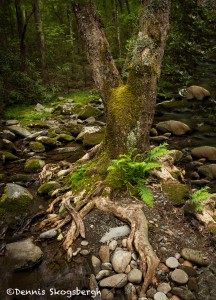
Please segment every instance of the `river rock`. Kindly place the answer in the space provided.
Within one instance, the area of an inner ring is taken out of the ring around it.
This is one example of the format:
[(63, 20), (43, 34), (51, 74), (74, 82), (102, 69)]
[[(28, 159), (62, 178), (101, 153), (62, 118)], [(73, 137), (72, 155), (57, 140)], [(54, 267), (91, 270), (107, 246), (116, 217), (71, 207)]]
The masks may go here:
[(34, 141), (33, 141), (29, 143), (29, 147), (31, 151), (38, 153), (44, 152), (45, 151), (45, 147), (42, 143)]
[(11, 140), (9, 141), (14, 142), (16, 139), (16, 135), (12, 132), (9, 130), (3, 130), (2, 138), (4, 139)]
[(24, 171), (28, 173), (40, 172), (44, 166), (45, 165), (45, 161), (44, 161), (40, 159), (35, 158), (32, 158), (28, 159), (25, 163), (24, 167)]
[(109, 246), (105, 245), (104, 245), (102, 246), (101, 246), (99, 250), (99, 254), (100, 258), (103, 263), (108, 262), (110, 262), (110, 255)]
[(174, 257), (170, 257), (165, 261), (167, 262), (165, 262), (168, 267), (173, 269), (178, 267), (179, 263), (177, 259)]
[(139, 269), (135, 269), (135, 268), (131, 270), (128, 274), (128, 281), (135, 284), (139, 284), (141, 282), (142, 278), (142, 273)]
[(112, 293), (113, 292), (107, 289), (102, 289), (101, 292), (101, 299), (104, 300), (113, 300), (114, 298), (114, 294)]
[(202, 100), (206, 97), (208, 97), (210, 96), (210, 92), (204, 88), (203, 87), (194, 85), (194, 86), (187, 87), (183, 92), (183, 96), (188, 100), (194, 99), (195, 98), (197, 100)]
[(53, 238), (57, 236), (58, 232), (56, 229), (51, 229), (49, 230), (44, 232), (39, 235), (39, 238), (44, 239), (49, 239)]
[(190, 300), (195, 300), (197, 299), (193, 293), (185, 287), (174, 287), (171, 292), (175, 295), (179, 296), (181, 298), (179, 299)]
[(99, 284), (102, 287), (117, 288), (121, 288), (126, 285), (127, 281), (127, 275), (125, 274), (117, 274), (113, 275), (109, 277), (102, 279)]
[(163, 133), (168, 131), (174, 134), (175, 135), (183, 135), (189, 131), (191, 131), (190, 130), (189, 126), (182, 122), (173, 120), (171, 120), (167, 121), (159, 122), (156, 126), (156, 127), (159, 131), (163, 132)]
[(198, 173), (205, 176), (206, 177), (211, 180), (214, 179), (216, 179), (216, 164), (211, 164), (207, 165), (201, 166), (198, 168)]
[(164, 282), (164, 283), (159, 284), (157, 288), (158, 293), (159, 292), (163, 292), (162, 293), (166, 294), (171, 291), (171, 287), (170, 284)]
[(76, 111), (78, 118), (79, 118), (83, 120), (88, 118), (91, 117), (95, 117), (101, 115), (101, 111), (97, 108), (93, 106), (89, 105), (86, 105), (86, 106), (79, 108), (77, 112)]
[(19, 121), (14, 119), (15, 120), (7, 120), (5, 123), (6, 126), (16, 125), (19, 124)]
[(13, 161), (18, 159), (18, 157), (10, 152), (8, 151), (0, 151), (0, 158), (2, 161), (4, 163), (8, 161)]
[(121, 237), (126, 236), (130, 234), (130, 227), (127, 225), (123, 225), (125, 226), (120, 226), (112, 228), (110, 228), (109, 232), (108, 232), (101, 238), (100, 242), (103, 243), (104, 243), (113, 239), (116, 239)]
[(111, 273), (111, 271), (109, 270), (103, 270), (99, 271), (100, 272), (96, 275), (96, 279), (99, 280), (103, 279), (104, 277), (108, 277)]
[(60, 187), (60, 184), (58, 182), (54, 181), (48, 181), (50, 182), (46, 182), (41, 185), (40, 186), (37, 191), (38, 194), (41, 195), (51, 195), (52, 192)]
[(44, 147), (53, 148), (59, 145), (61, 143), (59, 142), (58, 142), (56, 137), (40, 136), (39, 135), (36, 139), (36, 141), (40, 142), (46, 146)]
[(95, 291), (95, 294), (94, 299), (96, 300), (100, 300), (101, 298), (99, 288), (97, 282), (97, 281), (94, 274), (91, 274), (90, 277), (89, 283), (90, 289), (91, 291)]
[(112, 260), (113, 270), (114, 268), (115, 272), (120, 273), (124, 272), (127, 266), (130, 262), (131, 258), (131, 253), (127, 251), (121, 250), (116, 250), (113, 255)]
[(88, 126), (90, 127), (85, 127), (82, 131), (77, 137), (76, 140), (81, 141), (82, 141), (85, 146), (93, 146), (98, 144), (103, 140), (104, 134), (104, 129), (98, 126)]
[(196, 147), (191, 150), (191, 153), (194, 157), (199, 158), (206, 158), (211, 161), (216, 161), (216, 147), (208, 146), (198, 146), (200, 147)]
[(20, 126), (16, 125), (11, 125), (13, 126), (9, 126), (8, 129), (16, 135), (20, 137), (25, 138), (31, 135), (31, 132), (24, 128)]
[(14, 264), (14, 269), (16, 270), (20, 270), (32, 267), (42, 260), (43, 254), (42, 250), (37, 246), (33, 243), (33, 239), (31, 238), (27, 238), (27, 239), (20, 241), (12, 243), (6, 245), (7, 255), (9, 258)]
[(156, 292), (154, 295), (154, 300), (167, 300), (167, 299), (166, 295), (162, 292)]
[(17, 151), (16, 147), (13, 142), (10, 142), (12, 141), (6, 139), (2, 139), (2, 144), (4, 149), (8, 150), (13, 153), (16, 153)]
[(201, 251), (188, 248), (184, 248), (183, 250), (182, 248), (181, 254), (183, 258), (195, 263), (199, 265), (208, 265), (209, 263), (209, 261), (205, 254)]
[(126, 300), (130, 300), (136, 297), (136, 289), (135, 287), (132, 283), (128, 283), (124, 288), (124, 292)]
[(171, 279), (175, 282), (179, 284), (184, 284), (188, 282), (188, 276), (186, 272), (180, 269), (175, 269), (171, 274)]
[(115, 240), (114, 240), (110, 242), (109, 245), (110, 250), (113, 251), (116, 249), (117, 245), (117, 241)]
[(98, 273), (101, 269), (101, 263), (100, 259), (93, 255), (91, 259), (92, 264), (94, 271), (95, 274), (99, 274)]
[(102, 269), (105, 270), (112, 270), (112, 264), (110, 263), (102, 263), (101, 266)]

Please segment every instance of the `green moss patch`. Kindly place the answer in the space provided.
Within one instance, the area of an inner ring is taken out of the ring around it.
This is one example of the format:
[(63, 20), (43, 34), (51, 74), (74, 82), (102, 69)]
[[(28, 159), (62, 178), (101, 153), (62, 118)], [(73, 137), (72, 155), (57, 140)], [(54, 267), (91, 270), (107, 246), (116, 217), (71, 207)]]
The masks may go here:
[(31, 158), (32, 159), (28, 159), (25, 164), (24, 167), (25, 172), (30, 173), (38, 172), (42, 170), (42, 169), (45, 164), (45, 162), (43, 160)]
[(40, 195), (51, 195), (51, 193), (55, 190), (60, 187), (60, 184), (58, 182), (54, 181), (52, 181), (44, 183), (38, 188), (37, 193)]
[(162, 191), (167, 194), (168, 199), (174, 203), (174, 204), (179, 205), (185, 204), (186, 200), (188, 199), (190, 195), (188, 186), (186, 184), (176, 183), (163, 183), (162, 186)]
[(7, 151), (0, 151), (0, 157), (1, 161), (13, 161), (17, 159), (18, 159), (18, 157), (11, 153)]
[(33, 151), (38, 153), (43, 152), (45, 151), (45, 147), (42, 143), (33, 141), (29, 143), (29, 148)]

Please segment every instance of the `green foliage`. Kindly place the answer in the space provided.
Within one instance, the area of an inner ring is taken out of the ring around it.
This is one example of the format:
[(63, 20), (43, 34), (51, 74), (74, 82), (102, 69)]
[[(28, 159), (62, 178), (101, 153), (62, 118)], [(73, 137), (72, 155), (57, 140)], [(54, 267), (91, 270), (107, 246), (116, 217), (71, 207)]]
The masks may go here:
[(202, 212), (203, 208), (204, 208), (202, 204), (200, 203), (204, 200), (212, 196), (212, 194), (207, 191), (209, 191), (209, 187), (207, 186), (204, 187), (198, 190), (193, 193), (192, 192), (191, 198), (188, 202), (187, 200), (187, 204), (191, 205), (193, 207), (194, 211)]
[(161, 164), (158, 158), (165, 155), (169, 153), (169, 150), (167, 150), (167, 144), (165, 143), (154, 148), (148, 152), (144, 154), (134, 154), (138, 150), (134, 149), (131, 153), (120, 155), (118, 159), (112, 160), (111, 165), (106, 169), (110, 172), (115, 171), (120, 171), (123, 175), (124, 186), (130, 187), (130, 186), (134, 187), (136, 192), (140, 195), (142, 200), (151, 207), (153, 206), (153, 196), (151, 191), (144, 186), (148, 178), (150, 170), (160, 167)]

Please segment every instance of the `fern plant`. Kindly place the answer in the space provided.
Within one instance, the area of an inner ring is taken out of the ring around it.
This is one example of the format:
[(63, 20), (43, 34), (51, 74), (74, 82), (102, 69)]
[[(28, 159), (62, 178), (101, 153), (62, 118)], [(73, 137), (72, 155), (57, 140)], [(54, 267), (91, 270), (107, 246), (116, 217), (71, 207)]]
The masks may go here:
[(129, 153), (120, 155), (118, 159), (112, 160), (112, 164), (108, 167), (107, 171), (120, 171), (123, 176), (124, 185), (128, 187), (132, 186), (135, 191), (148, 206), (153, 207), (153, 195), (150, 189), (148, 189), (145, 185), (147, 181), (149, 175), (149, 171), (153, 169), (157, 168), (161, 166), (161, 164), (158, 158), (165, 155), (169, 153), (169, 150), (167, 149), (167, 145), (168, 144), (164, 143), (143, 154), (139, 154), (135, 155), (136, 149)]
[(212, 196), (212, 194), (207, 191), (209, 191), (209, 187), (207, 186), (204, 187), (198, 190), (193, 193), (192, 194), (191, 199), (187, 201), (187, 204), (192, 207), (192, 211), (193, 210), (196, 212), (202, 212), (204, 207), (201, 203), (204, 200)]

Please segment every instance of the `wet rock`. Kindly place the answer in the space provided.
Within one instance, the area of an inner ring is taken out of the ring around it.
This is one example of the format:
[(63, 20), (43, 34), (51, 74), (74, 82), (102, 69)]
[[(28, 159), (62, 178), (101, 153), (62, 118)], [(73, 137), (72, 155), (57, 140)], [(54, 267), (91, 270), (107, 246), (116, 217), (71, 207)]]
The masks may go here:
[(117, 245), (117, 241), (115, 240), (114, 240), (110, 242), (109, 245), (110, 250), (113, 251), (116, 249)]
[(42, 143), (34, 141), (33, 141), (29, 143), (29, 147), (31, 151), (38, 153), (44, 152), (45, 151), (45, 147)]
[(16, 147), (13, 142), (10, 142), (12, 141), (6, 139), (2, 139), (2, 142), (3, 148), (13, 153), (16, 153), (17, 151)]
[(124, 292), (126, 300), (130, 300), (134, 298), (132, 297), (136, 297), (136, 290), (135, 286), (131, 283), (128, 283), (124, 288)]
[(7, 222), (11, 222), (12, 220), (13, 215), (16, 215), (23, 214), (27, 209), (32, 202), (33, 198), (33, 195), (25, 188), (19, 185), (13, 183), (9, 183), (4, 187), (4, 192), (1, 198), (0, 199), (0, 208), (3, 216), (4, 214), (8, 214), (7, 219), (6, 217)]
[(179, 284), (184, 284), (188, 282), (188, 276), (186, 272), (180, 269), (175, 269), (171, 274), (171, 279), (175, 282)]
[(206, 268), (203, 271), (199, 276), (198, 279), (198, 299), (201, 300), (213, 300), (215, 299), (216, 291), (216, 284), (215, 286), (216, 278), (216, 263), (214, 262), (213, 262)]
[(49, 181), (51, 182), (46, 182), (41, 185), (40, 186), (37, 191), (38, 194), (41, 195), (51, 195), (53, 191), (59, 188), (60, 186), (60, 184), (58, 182), (54, 181)]
[(103, 263), (108, 262), (110, 262), (110, 255), (109, 246), (105, 245), (103, 246), (101, 246), (99, 250), (99, 254), (100, 258)]
[(102, 289), (101, 292), (101, 299), (104, 300), (113, 300), (114, 298), (114, 294), (112, 293), (113, 292), (107, 289)]
[(189, 190), (188, 185), (179, 183), (172, 183), (168, 182), (162, 184), (162, 188), (163, 192), (167, 194), (169, 200), (173, 202), (174, 204), (179, 205), (184, 204), (185, 202), (189, 197)]
[(209, 261), (205, 254), (201, 251), (188, 248), (183, 248), (181, 252), (182, 257), (190, 261), (200, 265), (208, 265), (209, 263)]
[(204, 158), (202, 157), (206, 158), (211, 161), (216, 161), (216, 147), (206, 146), (201, 146), (199, 147), (193, 148), (191, 151), (191, 153), (194, 157), (199, 158)]
[(127, 266), (130, 262), (131, 258), (131, 253), (127, 251), (121, 250), (116, 250), (113, 255), (112, 260), (113, 269), (118, 273), (120, 273), (124, 272)]
[(87, 105), (79, 109), (77, 110), (79, 111), (76, 111), (78, 118), (82, 119), (82, 120), (86, 119), (90, 117), (95, 117), (101, 115), (101, 111), (97, 108), (90, 105)]
[(157, 130), (164, 133), (168, 131), (176, 135), (183, 135), (189, 131), (191, 131), (190, 130), (189, 126), (182, 122), (173, 120), (171, 120), (167, 121), (159, 122), (156, 126)]
[(53, 238), (57, 236), (58, 232), (56, 229), (51, 229), (47, 231), (40, 234), (39, 237), (41, 239), (49, 239)]
[(11, 125), (13, 126), (9, 126), (8, 129), (16, 135), (20, 137), (25, 138), (31, 135), (31, 132), (24, 128), (20, 126), (16, 125)]
[(98, 273), (101, 269), (101, 263), (100, 259), (93, 255), (91, 259), (92, 264), (94, 271), (95, 274), (99, 274)]
[(4, 139), (11, 140), (9, 141), (14, 142), (16, 139), (16, 135), (12, 132), (9, 130), (3, 130), (2, 138)]
[(102, 263), (101, 266), (102, 269), (105, 270), (112, 270), (112, 264), (110, 263)]
[(165, 262), (168, 267), (173, 269), (178, 267), (179, 263), (177, 259), (174, 257), (170, 257), (165, 261), (167, 262)]
[(29, 159), (25, 162), (24, 169), (24, 171), (28, 173), (40, 172), (44, 166), (45, 165), (45, 161), (41, 160), (42, 159), (31, 158)]
[(214, 179), (216, 179), (216, 164), (211, 164), (207, 165), (201, 166), (198, 168), (198, 173), (205, 176), (206, 177), (211, 180)]
[(206, 97), (208, 97), (210, 96), (210, 92), (204, 88), (200, 86), (194, 86), (196, 85), (192, 86), (191, 86), (187, 88), (183, 91), (183, 96), (188, 100), (194, 99), (195, 98), (197, 100), (202, 100)]
[(127, 284), (127, 275), (125, 274), (117, 274), (113, 275), (109, 277), (102, 279), (99, 284), (102, 287), (108, 287), (113, 288), (113, 287), (117, 288), (121, 288)]
[(182, 299), (187, 300), (196, 300), (196, 298), (194, 294), (189, 290), (185, 287), (174, 287), (172, 290), (172, 292), (173, 294), (178, 296)]
[(154, 295), (154, 300), (167, 300), (167, 298), (165, 294), (161, 292), (156, 292)]
[(125, 236), (130, 234), (130, 227), (128, 225), (124, 225), (124, 226), (115, 227), (110, 229), (109, 232), (108, 232), (101, 238), (100, 242), (103, 243), (104, 243), (113, 239)]
[(96, 275), (96, 279), (99, 280), (103, 279), (104, 277), (108, 277), (111, 273), (111, 271), (109, 270), (103, 270), (99, 271), (100, 272)]
[(7, 253), (7, 257), (11, 260), (9, 261), (14, 263), (14, 269), (16, 270), (20, 270), (33, 267), (35, 265), (42, 260), (43, 254), (42, 250), (37, 246), (33, 243), (33, 238), (29, 238), (24, 240), (13, 243), (7, 244), (6, 247)]
[(132, 269), (128, 274), (128, 281), (135, 284), (139, 284), (141, 282), (142, 278), (142, 272), (138, 269)]
[(6, 151), (0, 151), (0, 158), (1, 162), (5, 163), (5, 162), (17, 160), (18, 158), (18, 157), (10, 152)]
[(171, 287), (170, 284), (166, 283), (162, 283), (158, 285), (157, 290), (158, 292), (162, 292), (162, 293), (166, 294), (171, 291)]

